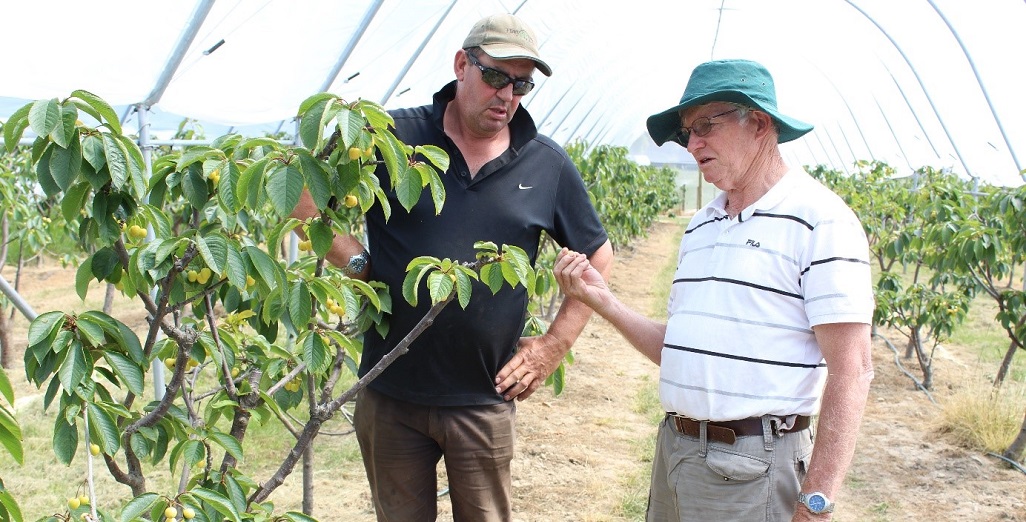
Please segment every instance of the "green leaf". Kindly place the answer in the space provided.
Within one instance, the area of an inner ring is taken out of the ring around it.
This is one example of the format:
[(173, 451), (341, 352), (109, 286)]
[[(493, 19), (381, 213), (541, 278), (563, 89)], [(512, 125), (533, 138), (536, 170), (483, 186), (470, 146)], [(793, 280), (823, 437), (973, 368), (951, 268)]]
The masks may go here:
[(36, 166), (37, 179), (41, 187), (46, 195), (52, 197), (56, 196), (60, 193), (60, 189), (54, 179), (50, 169), (50, 163), (54, 150), (58, 148), (55, 144), (47, 143)]
[(291, 214), (297, 205), (304, 186), (303, 174), (295, 164), (275, 166), (268, 176), (267, 193), (275, 210), (281, 218), (286, 218)]
[(424, 264), (417, 264), (419, 258), (412, 260), (407, 269), (407, 274), (404, 280), (402, 291), (405, 300), (412, 306), (417, 306), (419, 292), (418, 290), (421, 279), (430, 271), (437, 268), (436, 264), (420, 261)]
[(445, 273), (436, 271), (429, 274), (427, 280), (427, 284), (430, 296), (432, 300), (432, 304), (437, 304), (447, 300), (451, 297), (454, 289), (454, 281)]
[(185, 197), (194, 208), (198, 210), (204, 208), (210, 197), (206, 179), (203, 173), (201, 165), (193, 164), (183, 175), (181, 184), (182, 192)]
[(341, 132), (341, 140), (346, 150), (354, 145), (357, 141), (364, 126), (364, 119), (357, 113), (343, 107), (338, 113), (336, 118)]
[(303, 356), (310, 372), (314, 374), (318, 374), (324, 371), (331, 366), (331, 359), (327, 347), (319, 334), (315, 332), (308, 332), (305, 337), (303, 344)]
[(133, 499), (123, 508), (120, 521), (125, 522), (135, 522), (144, 513), (150, 510), (153, 505), (160, 499), (160, 495), (153, 493), (143, 493)]
[(55, 426), (53, 440), (53, 446), (54, 452), (59, 462), (66, 465), (70, 465), (74, 457), (78, 444), (78, 431), (75, 426), (68, 423), (63, 415), (57, 415), (55, 421)]
[(64, 389), (70, 392), (76, 388), (82, 381), (85, 377), (89, 368), (85, 356), (81, 342), (75, 341), (70, 344), (66, 357), (58, 370), (58, 377)]
[(115, 420), (106, 410), (95, 404), (90, 403), (85, 406), (89, 421), (90, 435), (92, 441), (100, 446), (104, 454), (109, 455), (114, 455), (120, 448), (120, 441), (119, 432)]
[(480, 271), (481, 280), (489, 287), (493, 294), (496, 294), (502, 287), (504, 281), (504, 277), (502, 269), (499, 263), (490, 263), (483, 266)]
[(179, 467), (181, 459), (185, 459), (184, 463), (190, 468), (200, 461), (205, 459), (205, 449), (201, 441), (196, 439), (188, 439), (180, 442), (172, 449), (169, 460), (170, 468), (174, 470)]
[(49, 135), (59, 124), (61, 120), (61, 107), (56, 97), (48, 100), (41, 100), (37, 101), (32, 104), (28, 114), (29, 123), (33, 131), (39, 136), (43, 137)]
[(302, 114), (299, 127), (299, 135), (303, 145), (311, 150), (317, 151), (321, 144), (325, 123), (322, 118), (326, 107), (331, 101), (328, 97), (322, 96), (327, 93), (322, 93), (318, 99), (311, 102), (309, 97), (304, 103), (305, 107), (301, 106), (300, 110)]
[(223, 151), (206, 146), (192, 146), (185, 150), (179, 158), (176, 165), (176, 170), (180, 171), (193, 164), (199, 162), (209, 159), (218, 159), (223, 158)]
[(304, 328), (309, 322), (311, 318), (311, 310), (312, 306), (311, 295), (309, 289), (304, 281), (298, 281), (291, 286), (288, 298), (288, 305), (289, 315), (292, 321), (292, 325), (298, 330)]
[(237, 460), (242, 461), (244, 456), (242, 447), (238, 440), (230, 435), (213, 429), (209, 432), (208, 437), (220, 446)]
[(319, 219), (315, 219), (310, 225), (308, 229), (308, 235), (313, 247), (314, 251), (318, 257), (325, 257), (333, 244), (335, 235), (331, 227)]
[(339, 97), (334, 94), (326, 92), (321, 92), (310, 96), (301, 102), (297, 114), (301, 116), (305, 115), (308, 110), (316, 104), (318, 104), (324, 100), (335, 99)]
[(227, 259), (227, 242), (226, 238), (218, 233), (204, 237), (200, 236), (196, 237), (195, 241), (202, 258), (206, 264), (213, 272), (219, 276), (223, 275), (224, 269)]
[(423, 145), (415, 147), (415, 153), (418, 153), (422, 155), (440, 171), (444, 172), (448, 170), (450, 159), (446, 152), (442, 149), (433, 145)]
[(49, 161), (50, 173), (54, 181), (61, 191), (66, 191), (79, 176), (81, 172), (82, 164), (82, 155), (79, 142), (73, 139), (67, 149), (58, 145), (54, 147)]
[(58, 124), (50, 133), (50, 137), (59, 147), (67, 148), (72, 141), (77, 141), (76, 135), (77, 131), (76, 126), (76, 121), (78, 117), (78, 112), (74, 105), (62, 106), (60, 109), (61, 118)]
[(0, 406), (0, 442), (19, 465), (24, 465), (23, 440), (23, 434), (16, 420), (12, 414), (7, 408)]
[(444, 183), (435, 170), (426, 167), (428, 171), (426, 175), (428, 176), (431, 195), (433, 203), (435, 207), (435, 215), (439, 215), (442, 210), (445, 198), (445, 190)]
[(225, 274), (232, 285), (241, 291), (245, 291), (247, 287), (247, 277), (248, 273), (245, 261), (238, 244), (233, 241), (231, 242), (226, 242), (226, 253)]
[(6, 509), (7, 518), (12, 522), (24, 522), (24, 517), (18, 505), (11, 494), (0, 485), (0, 506)]
[(4, 369), (0, 367), (0, 394), (6, 399), (9, 404), (14, 405), (14, 395), (13, 388), (8, 378)]
[(241, 517), (239, 513), (231, 502), (230, 499), (220, 494), (208, 489), (200, 487), (195, 487), (188, 494), (207, 503), (222, 515), (229, 518), (234, 522), (241, 522)]
[(423, 186), (420, 174), (416, 169), (404, 169), (399, 175), (398, 184), (395, 188), (396, 195), (399, 200), (401, 205), (409, 212), (419, 200), (423, 190)]
[(130, 392), (140, 396), (144, 390), (144, 376), (143, 371), (137, 364), (127, 357), (121, 354), (109, 351), (104, 351), (103, 357), (118, 376), (127, 386)]
[[(104, 143), (102, 139), (92, 135), (84, 137), (81, 144), (84, 160), (91, 165), (96, 172), (100, 172), (106, 164), (106, 157), (104, 149)], [(93, 188), (99, 190), (105, 182), (98, 185), (94, 183)]]
[(111, 177), (112, 188), (116, 190), (122, 190), (128, 179), (129, 173), (128, 159), (127, 154), (119, 140), (107, 133), (103, 133), (102, 136), (106, 161)]
[(394, 119), (385, 110), (381, 105), (369, 100), (361, 99), (356, 106), (362, 112), (373, 128), (380, 130), (384, 130), (390, 127), (394, 127)]
[(217, 186), (218, 199), (223, 208), (231, 214), (238, 213), (242, 208), (242, 201), (238, 196), (236, 192), (236, 188), (240, 178), (241, 172), (235, 162), (229, 161), (227, 167), (222, 170), (221, 178)]
[(63, 218), (70, 223), (77, 221), (81, 216), (80, 212), (86, 205), (91, 188), (90, 184), (86, 182), (80, 182), (70, 187), (65, 193), (65, 195), (61, 202), (61, 209)]
[(50, 344), (57, 333), (64, 325), (67, 316), (62, 311), (51, 311), (39, 315), (32, 322), (29, 327), (28, 340), (29, 347), (34, 347), (43, 343)]
[(290, 521), (297, 522), (317, 522), (317, 520), (307, 515), (300, 512), (290, 511), (284, 514)]
[(28, 115), (35, 103), (28, 103), (12, 113), (3, 126), (3, 134), (7, 151), (13, 154), (16, 149), (25, 129), (29, 126), (29, 122)]
[(99, 347), (107, 344), (104, 327), (97, 316), (98, 312), (85, 311), (77, 317), (76, 326), (79, 338), (87, 343), (91, 347)]
[(456, 285), (457, 297), (460, 305), (464, 310), (469, 304), (472, 292), (473, 280), (468, 274), (460, 270), (455, 271), (456, 279)]
[(98, 113), (102, 116), (109, 128), (114, 132), (118, 134), (122, 132), (119, 119), (117, 115), (110, 105), (106, 103), (103, 99), (88, 91), (79, 89), (72, 92), (70, 96), (83, 100)]
[(99, 281), (106, 279), (116, 270), (120, 268), (120, 259), (111, 247), (104, 247), (96, 251), (91, 258), (92, 275)]
[(277, 286), (279, 281), (284, 281), (284, 272), (279, 279), (278, 275), (283, 270), (268, 254), (256, 247), (252, 246), (247, 246), (244, 250), (245, 254), (249, 259), (251, 263), (267, 286), (272, 289)]
[(76, 290), (79, 297), (84, 301), (87, 295), (89, 286), (93, 279), (92, 266), (92, 257), (88, 257), (78, 268), (76, 272)]
[(126, 136), (118, 134), (116, 137), (120, 144), (128, 159), (128, 164), (133, 193), (136, 198), (142, 199), (146, 193), (146, 178), (148, 174), (145, 170), (145, 161), (137, 144)]
[(331, 191), (330, 180), (326, 164), (301, 151), (300, 152), (299, 159), (305, 181), (308, 189), (316, 207), (320, 210), (326, 207), (331, 196)]
[(399, 175), (407, 168), (407, 157), (405, 153), (401, 142), (390, 132), (386, 131), (374, 134), (374, 141), (376, 146), (381, 154), (389, 175), (390, 182), (393, 187), (398, 184)]

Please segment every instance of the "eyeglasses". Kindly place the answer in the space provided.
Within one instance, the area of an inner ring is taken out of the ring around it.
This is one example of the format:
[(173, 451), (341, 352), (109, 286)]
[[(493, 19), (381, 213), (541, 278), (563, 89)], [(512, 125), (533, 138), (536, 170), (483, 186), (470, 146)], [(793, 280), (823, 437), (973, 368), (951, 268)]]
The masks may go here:
[(677, 139), (684, 147), (688, 146), (690, 134), (693, 133), (699, 137), (703, 137), (709, 134), (716, 123), (711, 121), (713, 118), (717, 118), (738, 111), (739, 107), (734, 109), (707, 117), (698, 118), (693, 121), (691, 127), (682, 127), (676, 134)]
[(532, 90), (535, 85), (533, 81), (529, 79), (520, 79), (511, 77), (503, 72), (490, 67), (483, 66), (473, 54), (465, 52), (472, 65), (480, 69), (483, 81), (490, 86), (496, 89), (502, 89), (509, 84), (513, 84), (512, 94), (520, 96), (526, 95)]

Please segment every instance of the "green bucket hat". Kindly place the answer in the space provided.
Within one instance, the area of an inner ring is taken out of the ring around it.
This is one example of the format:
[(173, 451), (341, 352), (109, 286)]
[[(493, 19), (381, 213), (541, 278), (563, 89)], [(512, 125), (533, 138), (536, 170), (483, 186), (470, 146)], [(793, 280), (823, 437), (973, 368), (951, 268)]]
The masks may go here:
[(683, 146), (678, 133), (681, 128), (680, 112), (688, 108), (713, 102), (730, 102), (748, 106), (767, 113), (776, 121), (779, 127), (778, 144), (797, 139), (813, 129), (812, 125), (778, 113), (774, 83), (770, 74), (762, 64), (747, 60), (718, 60), (700, 64), (693, 71), (678, 105), (647, 118), (648, 132), (658, 146), (668, 141), (673, 141)]

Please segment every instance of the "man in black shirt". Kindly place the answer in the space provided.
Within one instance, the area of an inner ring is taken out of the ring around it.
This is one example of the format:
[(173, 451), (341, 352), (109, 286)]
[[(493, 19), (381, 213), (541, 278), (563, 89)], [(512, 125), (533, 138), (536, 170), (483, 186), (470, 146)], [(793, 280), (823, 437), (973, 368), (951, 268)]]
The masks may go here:
[[(389, 284), (393, 309), (387, 338), (372, 330), (365, 335), (360, 375), (364, 375), (421, 320), (430, 306), (426, 297), (414, 308), (403, 299), (401, 290), (407, 264), (418, 255), (473, 261), (476, 240), (519, 246), (535, 261), (542, 231), (567, 248), (587, 254), (592, 264), (607, 276), (613, 252), (579, 174), (566, 152), (549, 138), (539, 134), (531, 117), (518, 103), (532, 89), (534, 69), (550, 76), (551, 68), (539, 58), (534, 33), (515, 16), (500, 14), (477, 22), (454, 57), (455, 80), (436, 93), (432, 105), (392, 111), (397, 138), (410, 145), (435, 145), (449, 153), (451, 164), (443, 176), (447, 201), (438, 216), (428, 193), (408, 212), (394, 211), (387, 222), (379, 205), (366, 213), (370, 261), (355, 237), (338, 238), (328, 259), (359, 276)], [(545, 335), (521, 338), (527, 303), (526, 290), (505, 287), (495, 296), (478, 282), (467, 310), (447, 306), (405, 354), (361, 392), (356, 403), (355, 424), (379, 520), (436, 520), (436, 464), (444, 456), (455, 520), (510, 520), (512, 515), (510, 466), (515, 438), (515, 399), (524, 400), (540, 387), (559, 364), (583, 328), (592, 311), (578, 301), (567, 298)], [(400, 207), (383, 168), (377, 174), (395, 209)], [(317, 212), (305, 193), (295, 216), (309, 217)]]

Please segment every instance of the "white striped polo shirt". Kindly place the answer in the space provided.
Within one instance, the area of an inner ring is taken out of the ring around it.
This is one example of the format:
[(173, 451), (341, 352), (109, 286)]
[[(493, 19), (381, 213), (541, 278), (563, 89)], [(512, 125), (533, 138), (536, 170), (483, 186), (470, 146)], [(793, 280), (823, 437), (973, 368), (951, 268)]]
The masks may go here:
[(874, 306), (867, 239), (858, 218), (839, 197), (801, 169), (793, 168), (759, 200), (731, 221), (724, 209), (726, 194), (722, 194), (693, 217), (683, 238), (668, 305), (668, 319), (660, 372), (660, 397), (665, 410), (698, 419), (717, 421), (734, 420), (765, 415), (816, 414), (827, 370), (811, 326), (840, 322), (871, 323)]

